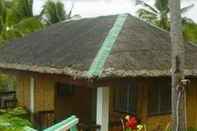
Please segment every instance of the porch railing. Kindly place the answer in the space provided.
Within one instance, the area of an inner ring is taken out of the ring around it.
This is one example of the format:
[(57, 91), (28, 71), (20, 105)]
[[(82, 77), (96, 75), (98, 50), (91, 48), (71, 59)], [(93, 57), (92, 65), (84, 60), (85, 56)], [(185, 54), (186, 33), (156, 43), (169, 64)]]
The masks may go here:
[[(54, 125), (50, 127), (43, 130), (44, 131), (64, 131), (68, 130), (73, 131), (78, 131), (77, 129), (77, 125), (79, 121), (79, 120), (76, 116), (73, 116), (69, 117), (69, 118)], [(38, 131), (38, 130), (28, 127), (24, 127), (24, 130), (27, 131)]]
[(40, 111), (35, 114), (34, 115), (34, 123), (37, 129), (41, 130), (51, 126), (55, 123), (55, 114), (53, 110), (49, 110), (51, 111)]
[[(55, 124), (53, 123), (56, 123), (55, 116), (55, 114), (53, 110), (49, 110), (51, 111), (41, 111), (37, 112), (34, 116), (34, 121), (35, 121), (34, 123), (37, 129), (42, 130), (47, 128)], [(96, 122), (88, 122), (84, 123), (83, 121), (83, 123), (79, 123), (77, 126), (77, 127), (79, 130), (80, 131), (96, 131), (100, 130), (100, 126), (96, 124), (94, 123)]]

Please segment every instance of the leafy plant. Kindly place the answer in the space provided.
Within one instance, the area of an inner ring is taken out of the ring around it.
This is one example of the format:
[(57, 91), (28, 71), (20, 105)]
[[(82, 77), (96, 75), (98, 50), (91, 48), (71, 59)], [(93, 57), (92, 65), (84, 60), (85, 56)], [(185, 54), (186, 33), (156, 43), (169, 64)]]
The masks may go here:
[(58, 1), (56, 1), (48, 0), (45, 4), (43, 8), (43, 9), (42, 13), (43, 11), (44, 20), (48, 25), (60, 22), (61, 21), (65, 21), (63, 20), (69, 19), (71, 18), (72, 10), (72, 9), (67, 13), (64, 8), (64, 4), (62, 2)]
[(16, 86), (16, 81), (14, 76), (4, 75), (6, 74), (0, 74), (0, 91), (8, 91), (9, 89), (14, 90)]
[(27, 126), (29, 127), (33, 127), (32, 126), (31, 122), (27, 119), (27, 113), (23, 108), (19, 107), (17, 107), (17, 108), (5, 110), (0, 110), (0, 130), (7, 131), (21, 131), (25, 130), (23, 128)]

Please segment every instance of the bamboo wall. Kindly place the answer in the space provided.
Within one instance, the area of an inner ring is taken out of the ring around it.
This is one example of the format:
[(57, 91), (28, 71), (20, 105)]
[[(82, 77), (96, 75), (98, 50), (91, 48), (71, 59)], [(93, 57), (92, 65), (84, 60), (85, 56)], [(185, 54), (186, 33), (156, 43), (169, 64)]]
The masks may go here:
[[(35, 102), (34, 100), (35, 109), (36, 113), (38, 111), (43, 111), (54, 110), (54, 82), (48, 78), (47, 77), (43, 77), (40, 75), (36, 75), (34, 76), (35, 80), (35, 90), (34, 94)], [(24, 107), (29, 110), (30, 104), (30, 75), (24, 73), (17, 76), (18, 81), (17, 82), (17, 86), (16, 91), (18, 103), (19, 105)]]
[[(64, 99), (58, 98), (55, 95), (55, 93), (56, 83), (60, 82), (61, 83), (66, 83), (66, 81), (61, 78), (55, 76), (53, 77), (47, 75), (43, 75), (35, 74), (33, 76), (35, 79), (35, 89), (34, 96), (35, 102), (34, 100), (35, 106), (35, 112), (44, 111), (54, 111), (55, 115), (57, 116), (57, 120), (63, 118), (61, 119), (65, 119), (65, 116), (72, 113), (78, 116), (80, 116), (81, 120), (90, 120), (92, 116), (91, 110), (92, 110), (91, 104), (92, 102), (92, 91), (90, 88), (78, 87), (73, 95), (74, 96), (69, 96)], [(30, 104), (30, 79), (31, 75), (23, 73), (17, 76), (18, 81), (17, 86), (17, 90), (16, 88), (18, 103), (19, 105), (24, 107), (29, 110)], [(62, 114), (57, 113), (58, 111), (62, 112)]]
[(29, 109), (30, 103), (30, 96), (29, 98), (30, 94), (29, 88), (30, 86), (30, 79), (29, 75), (24, 74), (22, 75), (18, 75), (17, 77), (17, 81), (16, 96), (18, 101), (18, 105), (21, 106), (26, 107), (24, 108)]
[[(153, 77), (152, 79), (141, 79), (137, 80), (137, 85), (138, 93), (137, 98), (138, 102), (137, 107), (137, 113), (138, 117), (142, 120), (143, 123), (147, 125), (148, 130), (153, 130), (153, 129), (157, 130), (158, 128), (165, 129), (166, 126), (171, 122), (170, 115), (170, 114), (155, 116), (149, 116), (148, 113), (147, 109), (148, 105), (148, 89), (154, 81)], [(35, 98), (35, 105), (36, 111), (40, 111), (53, 110), (55, 109), (55, 82), (58, 81), (63, 82), (62, 80), (58, 79), (51, 79), (51, 77), (44, 76), (40, 75), (36, 75), (35, 77), (36, 81)], [(85, 90), (82, 86), (76, 93), (71, 102), (71, 103), (76, 105), (71, 108), (75, 108), (75, 112), (79, 115), (82, 114), (81, 117), (85, 118), (87, 113), (88, 118), (89, 118), (91, 114), (91, 110), (92, 110), (90, 105), (91, 101), (89, 101), (93, 96), (90, 95), (91, 93), (90, 89), (85, 88)], [(196, 127), (197, 129), (197, 80), (192, 78), (190, 86), (187, 91), (187, 105), (188, 127)], [(18, 80), (17, 95), (19, 105), (23, 106), (29, 109), (29, 98), (30, 94), (29, 90), (30, 80), (30, 75), (26, 74), (22, 74), (18, 76)], [(110, 114), (110, 121), (119, 121), (121, 116), (124, 114), (113, 112), (113, 106), (112, 89), (111, 87), (111, 91)], [(130, 81), (124, 82), (126, 81), (122, 81), (118, 84), (112, 85), (110, 87), (124, 86), (124, 84)], [(117, 126), (118, 127), (114, 127), (112, 131), (117, 131), (121, 130), (121, 128)], [(63, 105), (68, 107), (68, 104)]]
[(54, 81), (49, 78), (45, 76), (40, 75), (35, 77), (36, 81), (35, 90), (35, 108), (36, 112), (39, 111), (48, 111), (53, 110), (55, 109), (54, 104), (55, 101), (54, 96), (54, 88), (55, 84)]

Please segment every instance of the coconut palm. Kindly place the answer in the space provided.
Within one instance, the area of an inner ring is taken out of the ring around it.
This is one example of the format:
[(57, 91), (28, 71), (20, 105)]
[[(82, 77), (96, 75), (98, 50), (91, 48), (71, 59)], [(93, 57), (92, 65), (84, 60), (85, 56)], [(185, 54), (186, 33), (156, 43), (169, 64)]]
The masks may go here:
[[(137, 11), (138, 17), (139, 17), (144, 20), (154, 24), (164, 29), (170, 30), (169, 29), (169, 20), (168, 16), (169, 12), (168, 4), (168, 0), (156, 0), (154, 6), (152, 6), (145, 2), (141, 0), (137, 0), (137, 4), (143, 6), (143, 8), (142, 8)], [(194, 5), (195, 4), (191, 4), (191, 5), (185, 7), (181, 9), (181, 12), (182, 14), (186, 12), (191, 9)]]
[(45, 4), (43, 8), (43, 12), (44, 18), (46, 23), (50, 25), (51, 24), (57, 23), (58, 22), (63, 21), (67, 19), (70, 19), (71, 17), (72, 11), (72, 7), (71, 9), (67, 14), (64, 7), (64, 4), (62, 2), (58, 1), (56, 1), (48, 0)]
[(15, 38), (24, 36), (27, 33), (35, 31), (43, 28), (43, 24), (41, 22), (40, 16), (34, 16), (33, 13), (33, 0), (15, 0), (7, 2), (6, 0), (0, 0), (0, 16), (1, 20), (0, 25), (0, 42), (2, 43), (7, 40)]

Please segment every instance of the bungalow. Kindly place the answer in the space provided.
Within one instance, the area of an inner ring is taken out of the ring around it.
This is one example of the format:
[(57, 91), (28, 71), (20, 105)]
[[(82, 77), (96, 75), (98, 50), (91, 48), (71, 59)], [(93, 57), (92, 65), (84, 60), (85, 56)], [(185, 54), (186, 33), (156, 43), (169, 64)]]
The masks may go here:
[[(170, 73), (171, 61), (171, 47), (169, 33), (156, 27), (127, 14), (121, 15), (105, 16), (94, 18), (90, 18), (68, 21), (55, 24), (43, 30), (31, 34), (23, 38), (15, 40), (0, 49), (0, 70), (5, 73), (14, 74), (17, 78), (17, 88), (16, 88), (18, 104), (28, 109), (31, 113), (36, 115), (40, 112), (53, 112), (52, 121), (59, 121), (73, 114), (80, 118), (80, 123), (91, 123), (100, 125), (100, 131), (121, 131), (120, 120), (125, 114), (135, 114), (141, 122), (145, 124), (149, 130), (162, 130), (171, 123), (171, 83)], [(185, 74), (192, 81), (187, 90), (187, 127), (197, 127), (197, 46), (187, 42), (185, 45), (186, 53)]]

